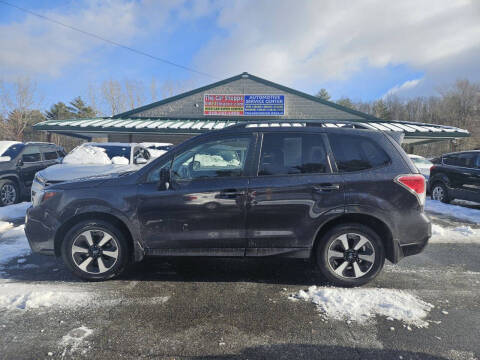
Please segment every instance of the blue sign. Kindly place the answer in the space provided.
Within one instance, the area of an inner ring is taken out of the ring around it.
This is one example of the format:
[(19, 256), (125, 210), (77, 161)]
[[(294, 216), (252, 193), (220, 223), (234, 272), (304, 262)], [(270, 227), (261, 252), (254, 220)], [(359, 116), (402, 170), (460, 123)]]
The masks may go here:
[(244, 116), (281, 116), (285, 115), (285, 106), (284, 95), (244, 95)]

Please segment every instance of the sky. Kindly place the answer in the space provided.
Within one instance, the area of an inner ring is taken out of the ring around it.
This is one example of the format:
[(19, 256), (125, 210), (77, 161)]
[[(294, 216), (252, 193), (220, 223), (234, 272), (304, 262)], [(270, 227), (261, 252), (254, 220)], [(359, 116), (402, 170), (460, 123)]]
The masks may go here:
[(79, 95), (87, 99), (89, 88), (109, 79), (140, 81), (148, 86), (154, 78), (157, 84), (180, 81), (187, 90), (245, 72), (312, 94), (325, 87), (335, 100), (346, 96), (356, 101), (369, 101), (388, 95), (395, 95), (404, 98), (435, 95), (439, 90), (461, 78), (480, 82), (480, 0), (333, 0), (311, 1), (295, 0), (189, 0), (106, 0), (102, 1), (88, 0), (71, 1), (65, 0), (7, 0), (11, 3), (55, 20), (202, 73), (192, 72), (124, 49), (50, 22), (6, 5), (0, 1), (0, 80), (8, 85), (20, 77), (27, 77), (35, 81), (45, 108), (58, 101), (67, 102)]

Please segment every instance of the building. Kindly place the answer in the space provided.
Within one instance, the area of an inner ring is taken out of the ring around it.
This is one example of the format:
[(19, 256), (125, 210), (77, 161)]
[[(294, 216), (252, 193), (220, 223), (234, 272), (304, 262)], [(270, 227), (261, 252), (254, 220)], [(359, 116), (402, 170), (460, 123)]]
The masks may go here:
[(308, 120), (328, 123), (328, 126), (342, 126), (342, 121), (349, 121), (368, 125), (383, 131), (404, 131), (404, 144), (418, 144), (444, 140), (451, 140), (468, 137), (468, 131), (448, 126), (397, 121), (387, 121), (313, 96), (246, 73), (242, 74), (107, 118), (52, 120), (39, 123), (34, 126), (35, 130), (83, 138), (89, 140), (93, 138), (106, 138), (110, 141), (121, 142), (171, 142), (175, 144), (200, 133), (222, 128), (239, 122), (252, 121), (262, 121), (279, 122), (286, 126)]

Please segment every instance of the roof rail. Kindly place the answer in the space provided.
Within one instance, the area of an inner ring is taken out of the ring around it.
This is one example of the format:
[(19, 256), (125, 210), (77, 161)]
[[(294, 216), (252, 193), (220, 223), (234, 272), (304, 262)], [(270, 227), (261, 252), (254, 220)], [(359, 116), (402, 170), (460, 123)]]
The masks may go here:
[(230, 128), (266, 128), (283, 127), (281, 128), (290, 127), (319, 127), (342, 128), (348, 128), (365, 129), (378, 131), (378, 129), (374, 127), (369, 124), (362, 122), (351, 121), (345, 120), (299, 120), (284, 121), (274, 120), (267, 120), (265, 121), (246, 121), (235, 124), (228, 126)]

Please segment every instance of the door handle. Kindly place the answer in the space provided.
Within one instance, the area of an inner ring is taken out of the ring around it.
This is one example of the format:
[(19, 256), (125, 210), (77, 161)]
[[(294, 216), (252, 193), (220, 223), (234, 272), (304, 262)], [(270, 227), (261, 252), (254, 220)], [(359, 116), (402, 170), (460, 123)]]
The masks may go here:
[(314, 185), (312, 187), (315, 192), (325, 192), (336, 191), (340, 189), (340, 185), (338, 184), (324, 183), (326, 184), (322, 184)]

